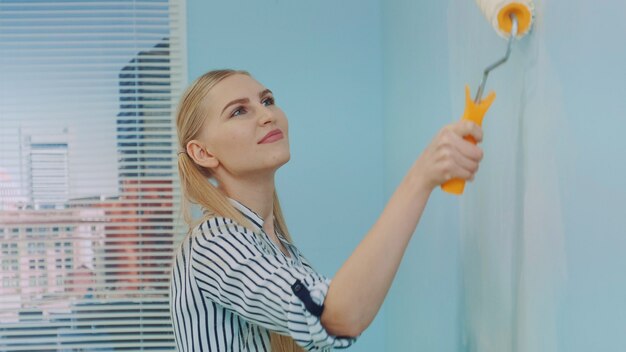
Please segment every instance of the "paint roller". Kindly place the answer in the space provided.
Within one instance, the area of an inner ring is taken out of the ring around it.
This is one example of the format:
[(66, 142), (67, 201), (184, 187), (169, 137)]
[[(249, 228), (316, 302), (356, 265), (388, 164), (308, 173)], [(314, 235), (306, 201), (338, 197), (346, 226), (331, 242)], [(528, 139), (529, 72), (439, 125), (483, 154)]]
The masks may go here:
[[(465, 109), (461, 119), (472, 121), (482, 127), (483, 117), (495, 98), (495, 92), (489, 93), (485, 99), (481, 99), (484, 90), (487, 78), (490, 72), (507, 61), (510, 55), (512, 43), (515, 38), (521, 38), (529, 32), (532, 24), (534, 7), (531, 0), (517, 0), (513, 1), (499, 0), (476, 0), (480, 9), (499, 35), (509, 39), (505, 56), (491, 65), (485, 68), (481, 82), (473, 100), (471, 99), (469, 86), (465, 86)], [(463, 193), (465, 185), (465, 180), (461, 179), (453, 179), (446, 182), (441, 186), (443, 190), (449, 193), (459, 195)], [(475, 144), (474, 137), (467, 136), (463, 138)]]

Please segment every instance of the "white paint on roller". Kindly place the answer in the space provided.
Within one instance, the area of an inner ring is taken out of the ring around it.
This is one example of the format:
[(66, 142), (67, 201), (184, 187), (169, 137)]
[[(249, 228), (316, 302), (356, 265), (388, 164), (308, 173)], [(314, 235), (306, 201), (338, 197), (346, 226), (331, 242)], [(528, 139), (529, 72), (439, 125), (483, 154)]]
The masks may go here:
[[(534, 13), (534, 6), (532, 0), (517, 0), (513, 1), (509, 0), (476, 0), (476, 2), (481, 11), (484, 15), (489, 23), (493, 26), (494, 30), (501, 36), (505, 38), (509, 38), (509, 33), (502, 31), (499, 27), (498, 19), (498, 15), (503, 8), (512, 3), (516, 3), (521, 4), (525, 6), (529, 9), (531, 13)], [(518, 35), (523, 35), (526, 33), (518, 33)], [(528, 28), (528, 30), (532, 27), (532, 23)]]

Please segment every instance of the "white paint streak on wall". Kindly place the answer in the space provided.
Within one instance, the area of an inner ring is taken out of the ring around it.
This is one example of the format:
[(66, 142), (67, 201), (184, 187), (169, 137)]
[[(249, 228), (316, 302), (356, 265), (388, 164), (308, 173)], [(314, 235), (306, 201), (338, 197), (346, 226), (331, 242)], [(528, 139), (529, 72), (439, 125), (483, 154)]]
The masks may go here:
[[(498, 95), (484, 122), (485, 138), (483, 145), (485, 157), (475, 182), (469, 184), (462, 198), (461, 241), (463, 292), (463, 344), (468, 351), (492, 352), (511, 351), (556, 351), (558, 347), (557, 327), (558, 307), (566, 272), (565, 240), (559, 178), (560, 144), (565, 119), (559, 83), (543, 41), (541, 3), (537, 3), (537, 15), (535, 27), (529, 37), (516, 43), (510, 61), (491, 73), (486, 90), (495, 90)], [(497, 36), (475, 6), (474, 1), (450, 0), (448, 15), (451, 90), (453, 111), (462, 113), (463, 85), (469, 83), (474, 93), (483, 69), (504, 54), (506, 42)]]

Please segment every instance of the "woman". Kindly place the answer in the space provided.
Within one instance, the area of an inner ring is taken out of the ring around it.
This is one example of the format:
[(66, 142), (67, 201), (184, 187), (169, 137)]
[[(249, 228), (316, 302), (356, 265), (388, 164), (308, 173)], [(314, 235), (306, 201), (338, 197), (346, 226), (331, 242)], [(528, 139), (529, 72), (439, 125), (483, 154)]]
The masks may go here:
[(374, 319), (392, 282), (406, 247), (433, 189), (450, 178), (472, 179), (482, 155), (481, 149), (461, 138), (470, 134), (478, 141), (482, 141), (482, 130), (473, 123), (461, 122), (444, 127), (411, 168), (374, 225), (331, 281), (315, 271), (299, 250), (292, 244), (276, 194), (274, 179), (276, 170), (290, 159), (287, 118), (275, 103), (272, 92), (244, 71), (216, 70), (201, 76), (190, 86), (181, 99), (176, 123), (180, 146), (178, 161), (184, 201), (200, 205), (204, 211), (204, 217), (194, 225), (187, 205), (183, 211), (191, 229), (180, 248), (172, 270), (171, 307), (177, 344), (180, 351), (285, 351), (320, 350), (348, 347)]

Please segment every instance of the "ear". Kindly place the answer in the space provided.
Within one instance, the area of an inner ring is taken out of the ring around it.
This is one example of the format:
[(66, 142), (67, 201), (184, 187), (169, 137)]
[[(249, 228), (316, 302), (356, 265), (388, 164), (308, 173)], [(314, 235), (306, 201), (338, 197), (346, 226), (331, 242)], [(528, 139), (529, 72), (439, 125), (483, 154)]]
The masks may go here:
[(197, 140), (192, 140), (187, 143), (186, 147), (187, 153), (197, 164), (210, 169), (217, 167), (219, 165), (219, 161), (208, 149), (204, 144)]

